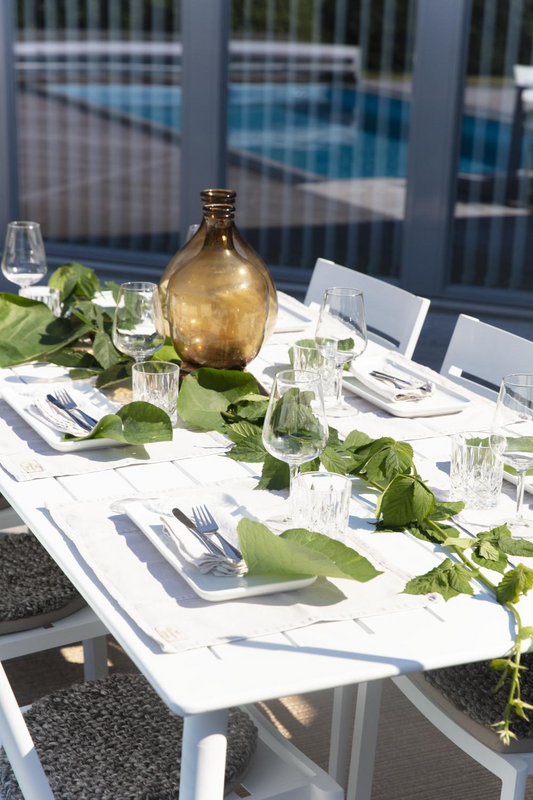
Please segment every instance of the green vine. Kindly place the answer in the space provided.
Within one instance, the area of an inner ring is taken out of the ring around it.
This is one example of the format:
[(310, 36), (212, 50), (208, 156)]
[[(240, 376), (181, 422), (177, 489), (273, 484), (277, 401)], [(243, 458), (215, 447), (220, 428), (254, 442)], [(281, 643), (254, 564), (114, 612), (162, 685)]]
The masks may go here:
[[(505, 525), (464, 538), (450, 521), (463, 509), (464, 503), (439, 502), (417, 471), (410, 444), (387, 437), (373, 439), (361, 431), (352, 431), (341, 443), (337, 430), (330, 428), (329, 442), (320, 457), (302, 466), (304, 470), (318, 469), (321, 463), (328, 471), (355, 476), (380, 493), (376, 505), (376, 531), (407, 532), (417, 538), (440, 546), (455, 559), (447, 557), (439, 565), (423, 575), (414, 577), (405, 585), (404, 592), (410, 594), (440, 593), (446, 601), (461, 594), (474, 595), (473, 580), (479, 581), (512, 616), (515, 623), (515, 643), (506, 657), (493, 660), (490, 665), (501, 673), (495, 691), (508, 685), (508, 696), (503, 718), (493, 726), (506, 745), (516, 736), (510, 728), (515, 715), (527, 720), (526, 711), (533, 707), (520, 698), (520, 674), (525, 668), (520, 662), (523, 642), (533, 636), (533, 627), (523, 626), (516, 604), (533, 586), (533, 570), (521, 563), (512, 569), (508, 557), (533, 557), (533, 542), (513, 538)], [(216, 375), (214, 370), (202, 369), (184, 380), (177, 410), (185, 421), (205, 429), (215, 429), (225, 433), (235, 445), (226, 456), (237, 461), (263, 464), (259, 489), (283, 489), (289, 486), (289, 466), (267, 453), (262, 442), (262, 428), (267, 404), (252, 376), (239, 373), (234, 382), (231, 371)], [(500, 577), (496, 584), (482, 570), (490, 570)]]

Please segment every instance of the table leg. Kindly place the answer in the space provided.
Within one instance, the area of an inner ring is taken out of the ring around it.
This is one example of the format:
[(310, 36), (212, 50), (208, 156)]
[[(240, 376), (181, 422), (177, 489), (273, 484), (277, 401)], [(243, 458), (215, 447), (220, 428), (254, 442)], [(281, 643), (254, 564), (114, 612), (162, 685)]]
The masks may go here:
[(84, 663), (84, 680), (94, 680), (98, 678), (107, 676), (108, 672), (107, 659), (107, 636), (104, 635), (83, 641)]
[(179, 800), (222, 800), (224, 791), (226, 752), (226, 734), (228, 710), (222, 710), (185, 717), (184, 721)]
[(328, 773), (340, 786), (344, 787), (346, 778), (349, 760), (349, 738), (353, 715), (352, 711), (354, 694), (356, 689), (354, 684), (334, 689), (332, 720), (332, 726), (330, 742)]
[(28, 800), (54, 800), (50, 787), (46, 778), (29, 732), (3, 667), (0, 662), (0, 741), (5, 750), (24, 796)]
[(382, 684), (380, 679), (366, 683), (359, 684), (357, 698), (347, 794), (345, 800), (370, 800), (372, 791), (372, 785), (381, 700)]

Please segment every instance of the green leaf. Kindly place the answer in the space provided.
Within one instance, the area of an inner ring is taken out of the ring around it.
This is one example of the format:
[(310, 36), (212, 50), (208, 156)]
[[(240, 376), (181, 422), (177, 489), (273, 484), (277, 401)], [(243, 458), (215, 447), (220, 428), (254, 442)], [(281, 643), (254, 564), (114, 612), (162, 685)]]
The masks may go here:
[(488, 541), (496, 546), (506, 554), (521, 557), (533, 557), (533, 542), (523, 539), (513, 539), (507, 525), (503, 525), (488, 531), (478, 534), (479, 541)]
[(419, 539), (433, 543), (442, 544), (442, 545), (448, 540), (459, 538), (459, 534), (457, 530), (450, 526), (441, 526), (435, 528), (424, 521), (414, 524), (409, 524), (409, 530), (412, 535)]
[(498, 561), (500, 556), (500, 551), (491, 542), (487, 541), (481, 541), (478, 547), (477, 552), (480, 557), (490, 561)]
[(46, 354), (56, 351), (73, 342), (88, 331), (89, 327), (78, 322), (56, 317), (45, 304), (8, 293), (0, 293), (0, 369), (39, 359)]
[(105, 388), (122, 382), (131, 378), (131, 373), (133, 364), (133, 360), (129, 360), (131, 361), (118, 363), (107, 369), (100, 372), (96, 379), (96, 388)]
[(319, 471), (320, 469), (320, 456), (310, 461), (306, 462), (301, 465), (299, 469), (299, 473), (305, 473)]
[(76, 262), (71, 262), (60, 267), (53, 272), (47, 284), (60, 290), (61, 298), (61, 302), (65, 302), (71, 295), (91, 300), (100, 288), (100, 283), (94, 271)]
[(100, 330), (95, 335), (93, 345), (93, 351), (95, 357), (105, 370), (118, 363), (123, 357), (121, 353), (116, 349), (109, 335)]
[(522, 627), (521, 627), (518, 633), (518, 639), (522, 640), (533, 637), (533, 626), (524, 626)]
[(113, 281), (105, 281), (105, 288), (111, 291), (116, 304), (118, 301), (118, 297), (120, 289), (120, 284)]
[(336, 452), (332, 447), (326, 446), (320, 457), (321, 462), (327, 471), (344, 475), (346, 472), (346, 463), (341, 455)]
[(462, 550), (468, 549), (476, 545), (476, 540), (473, 538), (449, 537), (443, 542), (443, 546), (454, 546), (459, 548)]
[(516, 568), (505, 573), (500, 583), (496, 589), (496, 594), (498, 601), (502, 604), (509, 603), (517, 603), (521, 595), (526, 595), (529, 590), (533, 587), (533, 570), (520, 563)]
[(224, 430), (225, 435), (234, 443), (238, 443), (256, 435), (260, 429), (256, 426), (247, 421), (242, 421), (226, 426)]
[(430, 516), (430, 519), (434, 521), (439, 521), (446, 520), (459, 513), (463, 510), (465, 503), (463, 502), (444, 502), (436, 501), (435, 504), (434, 510)]
[(267, 453), (264, 461), (261, 479), (256, 488), (258, 490), (281, 490), (289, 487), (290, 483), (290, 472), (288, 464), (279, 460)]
[(225, 422), (222, 415), (238, 398), (246, 395), (259, 393), (256, 380), (251, 374), (238, 371), (201, 368), (196, 372), (186, 377), (182, 384), (177, 404), (178, 415), (189, 425), (206, 430), (218, 430), (224, 433), (225, 427)]
[(109, 414), (100, 419), (91, 433), (83, 437), (75, 437), (66, 433), (64, 441), (82, 441), (94, 439), (110, 439), (135, 445), (165, 441), (171, 441), (173, 437), (172, 425), (168, 416), (163, 410), (149, 403), (137, 401), (125, 405), (114, 414)]
[(404, 593), (417, 595), (435, 592), (441, 594), (446, 601), (460, 594), (474, 595), (470, 582), (472, 574), (462, 566), (454, 563), (449, 559), (445, 559), (441, 564), (422, 576), (418, 576), (409, 581), (404, 589)]
[(317, 575), (355, 580), (365, 582), (380, 574), (369, 561), (354, 550), (339, 542), (321, 534), (301, 529), (286, 530), (281, 536), (276, 536), (263, 524), (244, 518), (237, 525), (240, 546), (250, 575), (272, 574), (281, 575)]
[(65, 347), (54, 352), (46, 354), (39, 360), (70, 368), (80, 368), (90, 369), (91, 374), (101, 369), (93, 355), (86, 350), (75, 350), (69, 347)]
[(169, 337), (166, 337), (163, 345), (157, 352), (153, 354), (150, 360), (153, 361), (161, 361), (179, 364), (181, 364), (181, 359), (175, 350), (172, 341)]
[(349, 433), (345, 439), (344, 444), (345, 448), (353, 448), (357, 449), (374, 441), (366, 434), (356, 430), (354, 430)]
[(264, 461), (267, 453), (263, 444), (261, 432), (256, 432), (255, 434), (237, 443), (226, 455), (227, 457), (237, 461), (256, 463)]
[(478, 565), (482, 567), (487, 568), (502, 574), (505, 572), (508, 564), (508, 560), (506, 554), (498, 548), (495, 548), (498, 555), (497, 559), (488, 559), (480, 555), (480, 545), (476, 544), (473, 549), (471, 555), (472, 560)]
[(268, 400), (261, 398), (259, 400), (250, 402), (251, 401), (246, 401), (235, 404), (235, 413), (241, 418), (253, 422), (259, 422), (264, 420), (268, 406)]
[(376, 516), (381, 518), (386, 525), (401, 525), (405, 526), (412, 522), (422, 521), (432, 513), (434, 506), (435, 499), (433, 494), (418, 477), (401, 475), (392, 480), (382, 494), (376, 510)]

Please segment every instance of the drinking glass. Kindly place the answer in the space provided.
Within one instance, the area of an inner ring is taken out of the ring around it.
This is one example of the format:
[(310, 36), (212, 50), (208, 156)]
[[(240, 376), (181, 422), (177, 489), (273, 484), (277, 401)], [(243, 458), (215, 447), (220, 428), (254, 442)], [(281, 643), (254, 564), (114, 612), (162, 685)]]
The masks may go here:
[(274, 380), (263, 428), (262, 439), (267, 452), (289, 465), (291, 486), (301, 464), (312, 460), (322, 453), (328, 440), (328, 427), (320, 379), (316, 373), (300, 370), (286, 370), (279, 373)]
[(317, 348), (335, 370), (336, 388), (336, 403), (328, 409), (328, 415), (336, 417), (352, 416), (358, 413), (356, 409), (342, 402), (342, 373), (345, 365), (364, 352), (367, 346), (367, 334), (363, 296), (362, 290), (345, 287), (334, 287), (326, 289), (315, 334)]
[(39, 223), (27, 221), (17, 221), (8, 223), (1, 265), (2, 272), (7, 279), (21, 287), (28, 287), (40, 281), (47, 273), (47, 267), (46, 256)]
[(23, 297), (44, 303), (54, 314), (58, 318), (61, 314), (60, 290), (56, 288), (47, 286), (32, 286), (28, 287), (24, 287), (19, 290), (19, 295)]
[(526, 472), (533, 467), (533, 374), (510, 374), (503, 378), (494, 415), (490, 438), (490, 446), (504, 464), (516, 470), (518, 482), (517, 490), (516, 515), (513, 519), (502, 521), (497, 524), (507, 524), (515, 537), (533, 538), (533, 519), (524, 518), (522, 510)]
[(467, 509), (487, 510), (497, 506), (501, 493), (503, 474), (503, 465), (490, 446), (490, 437), (487, 432), (477, 431), (457, 433), (452, 436), (452, 442), (450, 472), (450, 482), (451, 486), (450, 497), (451, 501), (464, 501)]
[(132, 389), (133, 401), (143, 401), (148, 402), (160, 408), (167, 413), (174, 427), (177, 423), (177, 402), (179, 391), (179, 378), (180, 370), (179, 365), (170, 362), (158, 361), (148, 361), (134, 364), (132, 368)]
[(349, 516), (349, 505), (352, 488), (352, 482), (350, 478), (337, 474), (325, 472), (310, 472), (297, 475), (294, 480), (292, 490), (292, 521), (295, 528), (303, 528), (336, 538), (341, 538), (348, 524)]
[(292, 366), (298, 370), (304, 370), (314, 372), (320, 376), (324, 400), (326, 402), (329, 397), (336, 397), (336, 370), (332, 368), (330, 363), (319, 351), (315, 345), (312, 346), (300, 344), (297, 342), (291, 347), (292, 353)]
[(159, 297), (156, 284), (148, 282), (130, 282), (121, 284), (117, 300), (112, 333), (114, 343), (118, 350), (132, 357), (138, 362), (142, 361), (148, 356), (152, 355), (161, 348), (164, 342), (164, 336), (157, 331), (155, 323)]

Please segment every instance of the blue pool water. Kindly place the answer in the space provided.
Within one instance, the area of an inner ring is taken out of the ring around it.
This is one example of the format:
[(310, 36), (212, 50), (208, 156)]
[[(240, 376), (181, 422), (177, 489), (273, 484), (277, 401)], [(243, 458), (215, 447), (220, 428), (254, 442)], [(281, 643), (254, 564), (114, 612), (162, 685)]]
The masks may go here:
[[(229, 86), (228, 138), (230, 148), (319, 176), (333, 179), (375, 177), (403, 177), (406, 171), (407, 143), (410, 105), (406, 100), (388, 98), (350, 88), (338, 88), (319, 83), (257, 84), (236, 83)], [(54, 84), (49, 87), (54, 93), (171, 127), (179, 131), (181, 121), (181, 87), (133, 84), (119, 85)], [(511, 134), (511, 126), (495, 120), (464, 116), (460, 172), (479, 173), (493, 172), (500, 152), (507, 149)]]

